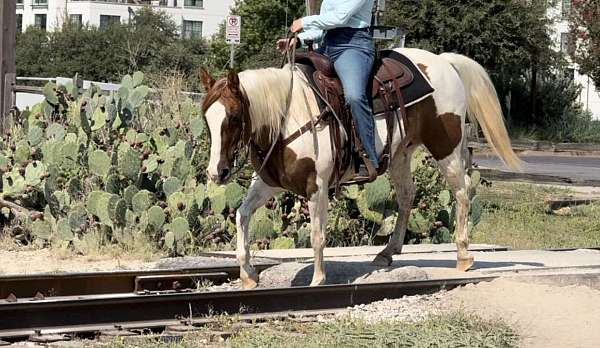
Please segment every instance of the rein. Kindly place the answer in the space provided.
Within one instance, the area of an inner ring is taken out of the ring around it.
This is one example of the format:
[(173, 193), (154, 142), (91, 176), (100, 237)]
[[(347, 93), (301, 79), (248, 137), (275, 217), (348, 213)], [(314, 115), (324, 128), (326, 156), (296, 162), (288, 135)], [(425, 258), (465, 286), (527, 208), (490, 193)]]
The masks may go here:
[[(286, 107), (285, 109), (283, 127), (286, 126), (293, 95), (295, 62), (296, 45), (289, 45), (295, 40), (293, 39), (297, 40), (297, 33), (290, 33), (287, 38), (288, 44), (287, 42), (286, 56), (288, 63), (290, 67), (290, 83), (289, 90), (286, 102)], [(272, 143), (268, 151), (263, 159), (260, 167), (257, 171), (257, 175), (261, 173), (273, 152), (277, 143), (278, 143), (278, 138), (272, 140)]]

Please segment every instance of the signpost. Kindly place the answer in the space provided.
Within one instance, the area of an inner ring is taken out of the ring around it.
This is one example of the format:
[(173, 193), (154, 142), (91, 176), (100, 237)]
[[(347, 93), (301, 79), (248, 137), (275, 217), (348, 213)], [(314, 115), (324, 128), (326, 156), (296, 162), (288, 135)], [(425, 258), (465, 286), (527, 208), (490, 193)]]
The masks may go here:
[(226, 26), (226, 34), (225, 32), (226, 42), (231, 45), (230, 68), (233, 69), (235, 64), (235, 46), (241, 43), (241, 16), (228, 16)]
[(15, 64), (16, 34), (16, 0), (1, 0), (0, 3), (0, 91), (0, 130), (5, 131), (8, 127), (9, 113), (13, 105), (13, 95), (12, 86), (14, 83), (16, 68)]

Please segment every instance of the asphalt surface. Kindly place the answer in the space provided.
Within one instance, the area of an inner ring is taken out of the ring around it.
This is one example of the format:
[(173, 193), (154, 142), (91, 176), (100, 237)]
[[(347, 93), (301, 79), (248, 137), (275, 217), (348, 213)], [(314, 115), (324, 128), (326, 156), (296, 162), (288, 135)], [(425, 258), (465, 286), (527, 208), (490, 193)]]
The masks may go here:
[[(556, 155), (518, 155), (525, 163), (523, 172), (531, 174), (538, 174), (551, 175), (586, 180), (600, 180), (600, 157), (587, 157)], [(473, 156), (473, 162), (480, 167), (511, 172), (512, 170), (505, 166), (497, 156), (490, 154), (477, 154)]]

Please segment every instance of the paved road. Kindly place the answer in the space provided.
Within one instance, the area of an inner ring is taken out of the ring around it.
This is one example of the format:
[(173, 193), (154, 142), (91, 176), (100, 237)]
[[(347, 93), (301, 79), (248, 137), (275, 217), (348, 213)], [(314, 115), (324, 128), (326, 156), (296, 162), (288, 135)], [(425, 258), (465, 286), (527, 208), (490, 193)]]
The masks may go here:
[[(584, 157), (570, 156), (548, 155), (522, 155), (518, 156), (525, 162), (524, 172), (531, 174), (541, 174), (558, 176), (584, 180), (600, 180), (600, 157)], [(473, 156), (473, 162), (482, 167), (506, 171), (511, 171), (495, 155), (487, 154), (477, 154)]]

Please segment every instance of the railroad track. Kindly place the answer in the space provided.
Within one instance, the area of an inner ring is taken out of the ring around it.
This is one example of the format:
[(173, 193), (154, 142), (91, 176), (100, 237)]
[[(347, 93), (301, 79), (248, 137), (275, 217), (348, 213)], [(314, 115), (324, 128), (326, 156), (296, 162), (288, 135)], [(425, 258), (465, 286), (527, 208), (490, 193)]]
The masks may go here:
[[(328, 313), (351, 306), (408, 295), (425, 294), (464, 285), (494, 280), (497, 276), (488, 276), (473, 278), (365, 284), (330, 285), (315, 287), (304, 287), (225, 291), (204, 291), (193, 286), (198, 279), (209, 279), (218, 283), (237, 276), (237, 267), (211, 267), (198, 269), (185, 269), (183, 274), (176, 274), (172, 271), (110, 272), (95, 274), (62, 275), (26, 277), (0, 277), (0, 289), (7, 293), (10, 285), (13, 292), (0, 301), (0, 341), (14, 342), (28, 339), (37, 342), (45, 342), (64, 339), (80, 335), (89, 336), (98, 334), (127, 336), (142, 333), (186, 328), (191, 329), (215, 321), (210, 318), (216, 314), (240, 314), (239, 319), (256, 321), (266, 318), (285, 318)], [(44, 296), (39, 289), (48, 289), (48, 286), (58, 286), (60, 296)], [(16, 290), (20, 295), (36, 290), (37, 296), (24, 297), (14, 295)], [(257, 268), (264, 270), (274, 264), (263, 264)], [(34, 282), (45, 282), (43, 288)], [(67, 285), (75, 285), (72, 290)], [(110, 292), (116, 289), (125, 291)]]
[[(239, 277), (239, 266), (229, 263), (209, 267), (176, 269), (90, 273), (0, 277), (0, 343), (26, 340), (41, 342), (68, 339), (72, 337), (121, 336), (137, 335), (141, 333), (160, 332), (165, 335), (197, 329), (215, 322), (219, 314), (235, 315), (240, 322), (254, 322), (272, 318), (296, 320), (339, 311), (351, 306), (370, 303), (378, 300), (398, 298), (408, 295), (427, 294), (464, 285), (494, 280), (500, 276), (518, 277), (526, 281), (544, 282), (569, 285), (578, 284), (600, 289), (600, 266), (551, 267), (522, 269), (482, 272), (482, 277), (368, 284), (353, 284), (267, 289), (218, 291), (205, 287), (204, 281), (217, 285)], [(268, 261), (255, 265), (260, 272), (279, 263)], [(554, 249), (549, 251), (562, 252), (575, 249)]]
[[(193, 287), (204, 280), (208, 280), (215, 284), (219, 284), (231, 279), (239, 278), (239, 266), (228, 264), (197, 268), (163, 269), (83, 273), (46, 274), (14, 276), (0, 276), (0, 299), (5, 299), (12, 295), (17, 298), (70, 296), (81, 295), (93, 295), (136, 292), (167, 290), (179, 290)], [(271, 261), (261, 261), (254, 265), (259, 273), (260, 272), (279, 263)]]

